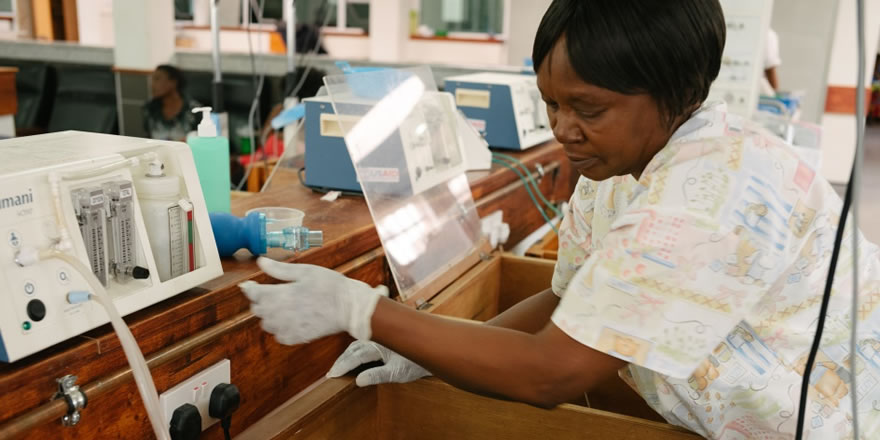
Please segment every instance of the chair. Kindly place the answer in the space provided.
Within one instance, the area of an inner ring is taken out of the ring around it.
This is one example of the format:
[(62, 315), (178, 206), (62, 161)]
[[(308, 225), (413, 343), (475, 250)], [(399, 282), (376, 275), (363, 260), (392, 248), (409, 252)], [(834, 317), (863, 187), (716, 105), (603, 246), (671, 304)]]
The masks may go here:
[(18, 102), (18, 109), (14, 119), (17, 135), (25, 135), (45, 132), (48, 124), (55, 89), (54, 70), (45, 63), (30, 63), (17, 61), (9, 62), (3, 61), (0, 65), (4, 65), (17, 67), (19, 71), (16, 76), (16, 91)]
[(48, 126), (49, 132), (68, 130), (74, 130), (113, 134), (118, 133), (118, 121), (114, 74), (108, 68), (75, 67), (59, 67), (57, 72), (58, 80), (57, 91)]

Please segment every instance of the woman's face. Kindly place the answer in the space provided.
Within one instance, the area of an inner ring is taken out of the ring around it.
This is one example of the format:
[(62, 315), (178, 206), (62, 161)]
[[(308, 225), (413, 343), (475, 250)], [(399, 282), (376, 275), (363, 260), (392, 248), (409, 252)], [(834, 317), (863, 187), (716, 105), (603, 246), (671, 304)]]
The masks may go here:
[(547, 105), (550, 122), (556, 139), (562, 144), (569, 159), (580, 174), (594, 181), (601, 181), (612, 177), (630, 174), (637, 178), (654, 155), (665, 146), (677, 124), (671, 128), (665, 123), (654, 99), (646, 94), (624, 95), (583, 82), (570, 64), (564, 36), (557, 43), (538, 70), (538, 86)]
[(153, 98), (162, 98), (177, 89), (177, 82), (169, 77), (165, 71), (161, 70), (157, 70), (152, 74), (151, 83)]

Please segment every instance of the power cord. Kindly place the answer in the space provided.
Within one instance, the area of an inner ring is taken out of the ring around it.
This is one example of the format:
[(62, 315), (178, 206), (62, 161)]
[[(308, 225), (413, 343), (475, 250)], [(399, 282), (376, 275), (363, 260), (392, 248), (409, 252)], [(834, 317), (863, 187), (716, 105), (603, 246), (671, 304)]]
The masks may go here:
[(851, 181), (853, 188), (853, 229), (852, 255), (853, 263), (851, 313), (850, 355), (851, 387), (852, 422), (853, 426), (854, 438), (859, 439), (858, 391), (856, 368), (857, 338), (859, 299), (859, 204), (861, 188), (861, 167), (864, 157), (864, 141), (866, 117), (865, 110), (865, 72), (866, 68), (865, 39), (864, 0), (857, 0), (857, 34), (858, 62), (856, 104), (856, 121), (857, 127), (856, 140), (856, 152), (853, 167)]
[[(241, 191), (246, 184), (255, 164), (257, 148), (256, 141), (256, 136), (253, 128), (255, 115), (261, 95), (266, 74), (260, 75), (259, 83), (249, 114), (248, 124), (249, 138), (251, 146), (250, 159), (241, 180), (235, 187), (235, 191)], [(325, 0), (325, 6), (327, 6), (327, 12), (316, 42), (315, 46), (310, 53), (312, 57), (299, 81), (293, 89), (287, 96), (296, 96), (304, 85), (308, 75), (314, 67), (314, 55), (317, 54), (323, 40), (324, 35), (322, 30), (327, 24), (330, 18), (332, 9), (328, 7), (329, 1)], [(256, 79), (256, 66), (250, 34), (250, 24), (249, 22), (247, 28), (248, 36), (248, 47), (251, 61), (252, 73), (252, 78)], [(262, 13), (265, 0), (262, 0), (259, 11), (258, 23), (263, 21)], [(266, 169), (268, 169), (268, 154), (264, 149), (263, 154)], [(261, 137), (262, 144), (265, 144), (266, 136)], [(302, 57), (304, 57), (309, 54), (303, 54)], [(288, 42), (288, 44), (293, 44), (293, 42)]]
[[(865, 116), (864, 93), (856, 93), (856, 115), (857, 134), (856, 152), (837, 230), (827, 279), (821, 303), (816, 332), (811, 347), (804, 370), (800, 394), (797, 423), (795, 433), (796, 440), (802, 440), (811, 374), (820, 345), (826, 316), (847, 218), (852, 203), (853, 207), (852, 244), (853, 257), (852, 268), (853, 272), (852, 289), (850, 351), (850, 394), (852, 401), (852, 419), (854, 438), (859, 438), (858, 407), (856, 376), (858, 302), (859, 298), (858, 263), (859, 238), (858, 221), (858, 198), (860, 183), (861, 166), (864, 152), (864, 132)], [(857, 0), (857, 25), (858, 71), (857, 90), (864, 90), (865, 57), (864, 22), (864, 0)]]
[[(308, 62), (298, 82), (286, 96), (297, 96), (307, 80), (308, 75), (314, 67), (315, 63), (315, 57), (320, 49), (324, 36), (323, 30), (329, 22), (333, 8), (330, 8), (329, 0), (325, 0), (324, 5), (327, 10), (322, 26), (318, 30), (318, 35), (315, 46), (311, 52), (311, 58), (307, 59)], [(301, 56), (305, 59), (307, 53)]]
[[(262, 186), (259, 192), (264, 192), (269, 186), (276, 174), (279, 169), (288, 156), (289, 152), (295, 152), (297, 148), (296, 145), (298, 139), (294, 139), (294, 145), (287, 147), (279, 158), (268, 177)], [(299, 133), (302, 128), (304, 124), (304, 119), (297, 122), (296, 128), (294, 129), (295, 137), (299, 137)]]
[(548, 208), (558, 217), (562, 217), (561, 213), (554, 204), (548, 201), (540, 190), (536, 180), (527, 166), (520, 160), (512, 156), (503, 153), (493, 152), (492, 154), (493, 158), (502, 159), (520, 167), (526, 174), (528, 178), (527, 184), (531, 183), (539, 197)]
[(232, 415), (240, 406), (241, 397), (239, 389), (235, 385), (224, 383), (216, 385), (212, 391), (209, 403), (209, 415), (214, 418), (220, 419), (224, 434), (225, 440), (231, 440), (231, 419)]
[[(553, 229), (554, 233), (559, 234), (558, 228), (553, 223), (551, 219), (547, 215), (544, 209), (535, 196), (529, 183), (525, 176), (515, 167), (512, 165), (499, 159), (493, 157), (492, 162), (503, 166), (511, 170), (524, 182), (524, 186), (535, 207), (536, 207), (548, 225)], [(558, 212), (555, 208), (554, 211)]]
[[(820, 310), (817, 323), (817, 328), (805, 366), (800, 394), (796, 432), (796, 440), (802, 440), (805, 414), (811, 374), (821, 341), (827, 310), (830, 300), (832, 288), (847, 218), (852, 200), (853, 180), (849, 180), (839, 221), (830, 262), (829, 272), (827, 277), (824, 291), (820, 306)], [(855, 355), (854, 351), (851, 356)]]
[[(266, 75), (262, 73), (257, 81), (257, 70), (251, 35), (251, 25), (249, 16), (246, 28), (248, 44), (249, 57), (251, 65), (252, 84), (257, 88), (254, 91), (254, 98), (251, 104), (248, 115), (248, 131), (250, 146), (250, 159), (244, 173), (242, 178), (233, 190), (240, 191), (244, 187), (249, 177), (255, 163), (257, 147), (256, 142), (256, 137), (253, 125), (255, 117), (258, 111), (259, 102), (261, 97)], [(257, 20), (260, 24), (263, 19), (262, 14), (265, 0), (262, 0), (259, 9), (259, 13)]]
[(221, 420), (221, 427), (223, 428), (224, 436), (225, 440), (230, 440), (232, 439), (231, 434), (231, 416), (229, 416)]

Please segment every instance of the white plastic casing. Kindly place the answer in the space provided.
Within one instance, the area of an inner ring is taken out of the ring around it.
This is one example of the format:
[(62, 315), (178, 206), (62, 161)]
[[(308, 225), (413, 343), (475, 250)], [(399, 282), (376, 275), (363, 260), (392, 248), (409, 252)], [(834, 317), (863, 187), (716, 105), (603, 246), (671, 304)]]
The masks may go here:
[[(136, 190), (134, 196), (138, 265), (150, 269), (150, 278), (121, 284), (111, 281), (106, 288), (121, 315), (125, 316), (195, 287), (221, 275), (222, 269), (191, 152), (186, 144), (79, 132), (62, 132), (0, 141), (0, 232), (0, 311), (0, 361), (13, 362), (109, 322), (103, 308), (91, 301), (73, 306), (66, 301), (68, 291), (90, 291), (84, 278), (65, 263), (55, 260), (41, 261), (26, 267), (19, 266), (14, 260), (17, 252), (25, 248), (46, 249), (53, 245), (59, 235), (49, 181), (50, 174), (90, 169), (154, 151), (164, 163), (166, 174), (181, 176), (181, 193), (194, 204), (196, 270), (165, 282), (159, 281)], [(61, 182), (61, 198), (64, 217), (73, 245), (71, 252), (85, 264), (89, 264), (70, 196), (71, 190), (114, 180), (131, 180), (146, 169), (146, 163), (134, 168), (124, 168), (88, 179)], [(36, 299), (45, 305), (45, 318), (39, 321), (28, 318), (27, 303)]]

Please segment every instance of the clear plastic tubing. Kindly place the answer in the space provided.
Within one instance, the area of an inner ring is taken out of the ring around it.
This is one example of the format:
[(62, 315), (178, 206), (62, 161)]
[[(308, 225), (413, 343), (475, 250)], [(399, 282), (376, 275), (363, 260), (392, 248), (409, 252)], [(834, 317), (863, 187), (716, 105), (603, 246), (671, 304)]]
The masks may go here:
[(160, 440), (170, 440), (168, 429), (168, 424), (163, 421), (163, 414), (154, 382), (144, 357), (132, 333), (121, 317), (118, 311), (103, 286), (86, 266), (76, 258), (68, 254), (57, 251), (45, 251), (40, 254), (40, 260), (53, 259), (58, 259), (67, 263), (84, 277), (93, 291), (91, 298), (103, 306), (120, 341), (127, 360), (131, 367), (134, 378), (145, 407), (156, 438)]

